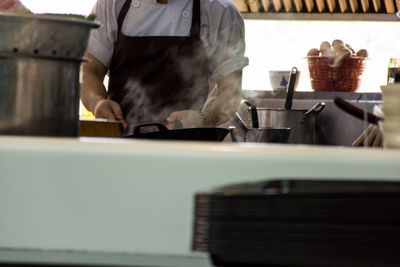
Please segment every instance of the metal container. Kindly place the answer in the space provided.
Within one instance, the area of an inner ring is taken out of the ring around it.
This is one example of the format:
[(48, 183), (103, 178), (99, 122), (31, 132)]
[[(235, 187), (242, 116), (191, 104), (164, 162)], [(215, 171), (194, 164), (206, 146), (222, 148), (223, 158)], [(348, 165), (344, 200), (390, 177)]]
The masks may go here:
[(90, 31), (93, 28), (98, 28), (100, 24), (90, 21), (80, 19), (54, 15), (19, 15), (0, 12), (0, 30), (1, 34), (0, 43), (0, 54), (14, 54), (31, 56), (34, 55), (42, 57), (47, 57), (59, 59), (70, 59), (81, 60), (86, 50)]
[(0, 42), (0, 134), (7, 135), (63, 136), (77, 136), (79, 124), (79, 100), (80, 96), (79, 75), (82, 58), (87, 46), (90, 30), (99, 26), (97, 23), (77, 19), (55, 18), (46, 16), (14, 15), (0, 13), (0, 31), (2, 35)]
[[(235, 116), (233, 118), (232, 122), (234, 126), (229, 127), (231, 138), (233, 142), (243, 142), (266, 143), (287, 143), (290, 132), (290, 128), (261, 128), (247, 127), (244, 122), (240, 115), (236, 112)], [(254, 124), (258, 125), (258, 120), (253, 120), (253, 122), (257, 122)]]
[(249, 128), (247, 131), (246, 138), (245, 142), (266, 143), (287, 143), (290, 135), (290, 128)]
[(265, 128), (290, 128), (290, 135), (287, 143), (298, 144), (314, 144), (318, 143), (317, 140), (316, 115), (320, 113), (325, 107), (325, 103), (322, 102), (317, 104), (309, 110), (297, 109), (279, 109), (263, 108), (257, 107), (257, 112), (259, 120), (260, 127)]

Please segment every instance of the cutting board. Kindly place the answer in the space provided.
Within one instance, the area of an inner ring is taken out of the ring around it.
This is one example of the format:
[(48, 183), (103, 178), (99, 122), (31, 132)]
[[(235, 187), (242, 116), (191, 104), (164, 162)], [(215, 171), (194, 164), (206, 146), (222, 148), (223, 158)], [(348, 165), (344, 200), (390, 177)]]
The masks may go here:
[(369, 2), (369, 0), (362, 0), (360, 1), (361, 3), (362, 9), (364, 13), (367, 13), (368, 12), (370, 7)]
[(262, 0), (262, 5), (265, 12), (268, 12), (270, 9), (270, 4), (271, 6), (270, 1), (271, 0)]
[(347, 11), (348, 7), (347, 1), (345, 0), (339, 0), (339, 6), (342, 13), (345, 13)]
[(247, 5), (245, 1), (246, 0), (232, 0), (232, 1), (237, 8), (240, 12), (248, 12), (249, 10)]
[(313, 11), (314, 7), (314, 0), (305, 0), (306, 7), (308, 12), (311, 13)]
[(350, 0), (349, 3), (350, 1), (350, 6), (352, 13), (356, 13), (358, 10), (358, 5), (359, 7), (358, 2), (358, 0)]
[(325, 9), (325, 4), (324, 0), (316, 0), (317, 6), (317, 8), (320, 13), (324, 11)]
[(303, 1), (301, 0), (294, 0), (295, 7), (297, 12), (301, 12), (303, 8)]
[[(395, 6), (392, 0), (386, 0), (384, 1), (387, 13), (392, 14), (396, 13), (395, 12)], [(400, 0), (395, 0), (398, 1)]]
[(273, 3), (275, 11), (277, 12), (281, 11), (282, 8), (282, 4), (281, 0), (273, 0)]
[(247, 0), (247, 1), (250, 11), (255, 13), (259, 12), (260, 8), (260, 2), (257, 0)]
[(336, 1), (334, 0), (327, 0), (327, 4), (328, 6), (329, 12), (333, 13), (335, 11), (336, 7)]
[(373, 4), (375, 12), (379, 12), (381, 8), (381, 1), (379, 0), (373, 0)]
[(80, 120), (80, 124), (79, 129), (78, 136), (83, 137), (107, 137), (118, 138), (122, 137), (122, 128), (123, 130), (122, 122), (118, 121), (111, 121), (100, 119), (96, 119), (94, 120)]

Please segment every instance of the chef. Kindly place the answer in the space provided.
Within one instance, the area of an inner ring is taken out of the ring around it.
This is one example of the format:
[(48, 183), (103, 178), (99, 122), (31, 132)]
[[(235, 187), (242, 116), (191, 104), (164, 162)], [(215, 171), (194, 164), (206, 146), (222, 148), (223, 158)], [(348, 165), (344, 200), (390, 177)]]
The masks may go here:
[[(127, 123), (126, 134), (132, 134), (134, 125), (150, 122), (162, 122), (171, 128), (184, 127), (216, 126), (230, 120), (238, 107), (241, 97), (241, 86), (242, 70), (249, 62), (245, 56), (244, 23), (239, 12), (230, 0), (97, 0), (93, 10), (102, 25), (99, 30), (93, 31), (90, 39), (86, 56), (90, 60), (82, 66), (82, 90), (81, 99), (86, 108), (94, 114), (96, 118), (104, 118), (112, 120), (123, 120)], [(102, 83), (107, 74), (109, 76), (108, 89)]]

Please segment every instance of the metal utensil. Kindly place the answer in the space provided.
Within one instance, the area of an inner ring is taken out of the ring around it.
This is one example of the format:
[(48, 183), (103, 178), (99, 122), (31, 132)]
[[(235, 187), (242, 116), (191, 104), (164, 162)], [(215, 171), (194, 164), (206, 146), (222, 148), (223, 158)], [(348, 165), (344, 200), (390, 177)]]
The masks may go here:
[(303, 124), (305, 120), (306, 119), (311, 116), (311, 114), (317, 115), (326, 107), (326, 103), (324, 102), (320, 102), (316, 104), (311, 108), (311, 109), (304, 113), (303, 119), (302, 122)]
[(379, 121), (384, 119), (377, 116), (372, 113), (368, 112), (365, 113), (362, 109), (352, 104), (340, 97), (335, 97), (334, 100), (335, 105), (344, 111), (360, 119), (360, 120), (364, 120), (366, 114), (367, 119), (369, 123), (378, 124)]
[(293, 67), (290, 74), (286, 94), (285, 109), (290, 110), (292, 107), (293, 98), (294, 90), (295, 85), (298, 71), (296, 67)]
[(259, 122), (257, 110), (256, 106), (252, 104), (248, 101), (244, 99), (241, 102), (242, 107), (243, 107), (249, 112), (251, 119), (252, 123), (252, 127), (255, 128), (259, 128)]
[(4, 13), (0, 13), (0, 101), (0, 134), (11, 135), (60, 136), (74, 137), (78, 135), (79, 125), (79, 105), (80, 89), (79, 80), (80, 66), (83, 61), (82, 57), (86, 49), (91, 28), (99, 28), (99, 24), (79, 19), (58, 18), (41, 15), (20, 15)]

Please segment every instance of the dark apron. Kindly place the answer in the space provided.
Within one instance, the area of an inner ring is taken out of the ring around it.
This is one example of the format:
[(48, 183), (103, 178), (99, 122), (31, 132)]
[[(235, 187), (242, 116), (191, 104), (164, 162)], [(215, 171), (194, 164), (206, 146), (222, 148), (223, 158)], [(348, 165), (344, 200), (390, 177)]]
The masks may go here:
[(118, 18), (118, 35), (109, 71), (109, 98), (120, 104), (124, 118), (129, 125), (130, 131), (134, 125), (139, 123), (156, 122), (165, 123), (166, 118), (174, 111), (185, 110), (200, 110), (206, 101), (209, 88), (209, 67), (206, 51), (200, 37), (200, 0), (194, 0), (191, 31), (189, 36), (155, 36), (133, 37), (125, 36), (121, 31), (124, 20), (131, 4), (131, 0), (126, 0)]

